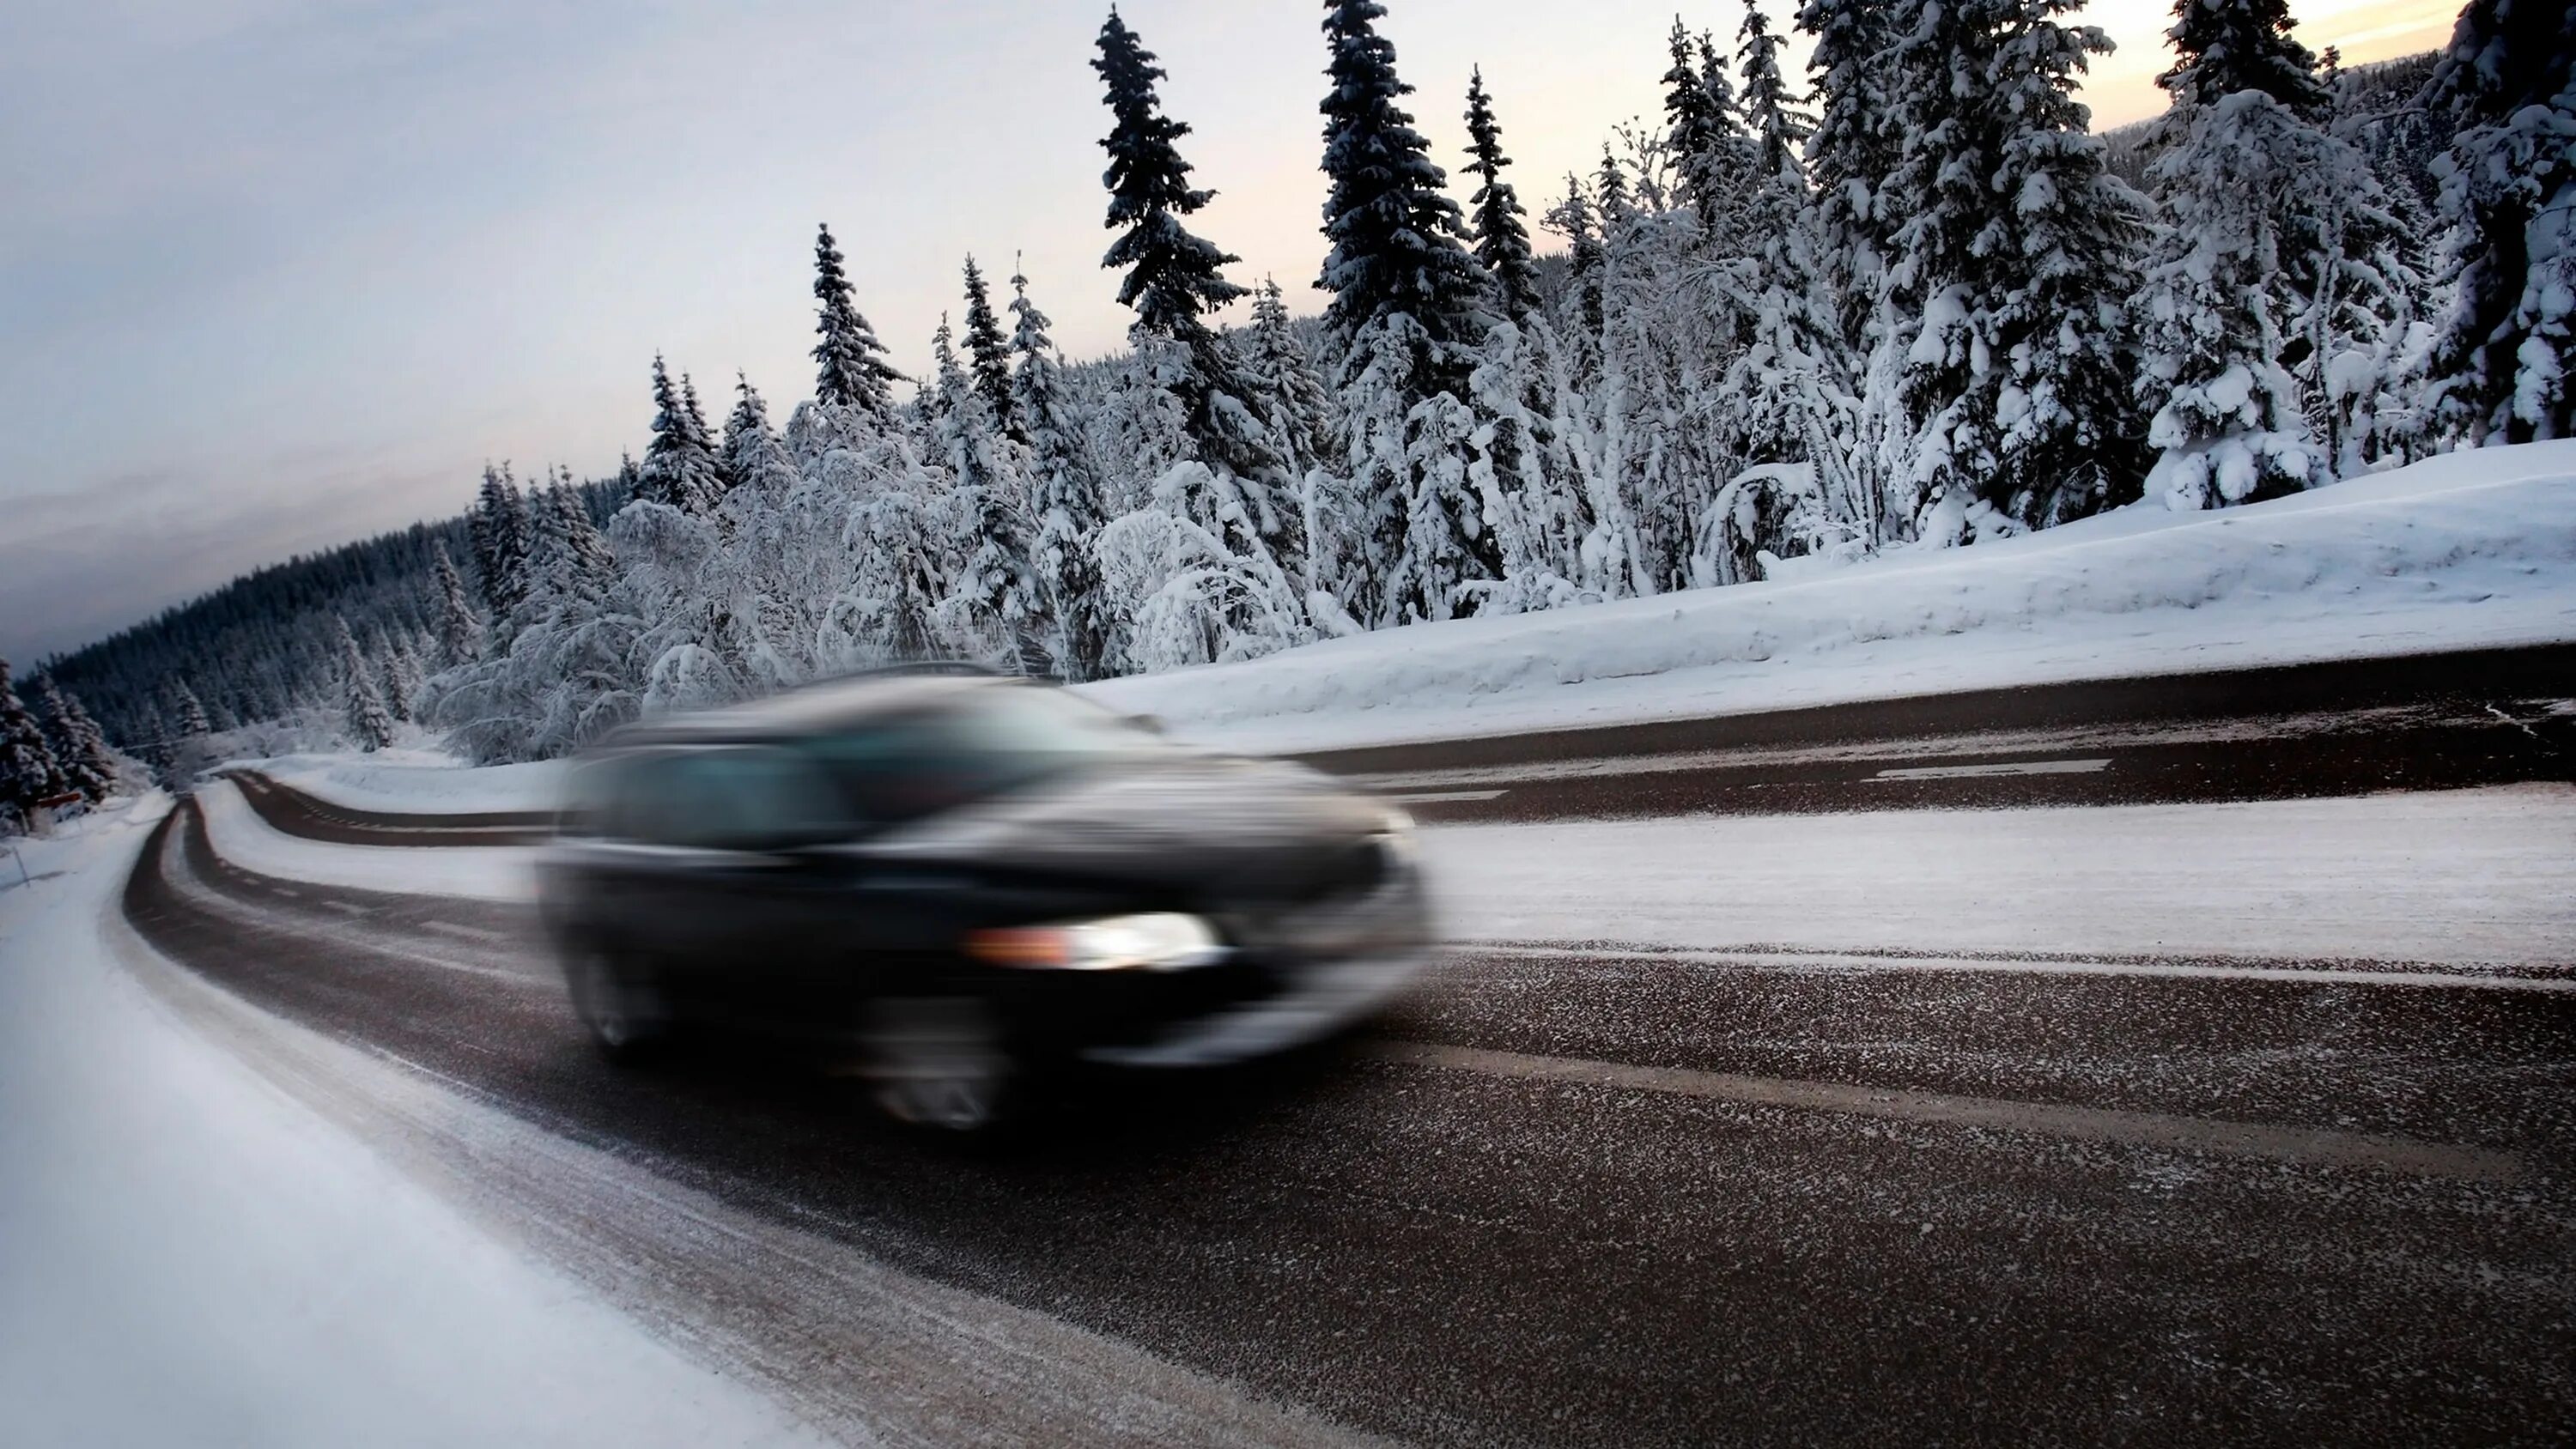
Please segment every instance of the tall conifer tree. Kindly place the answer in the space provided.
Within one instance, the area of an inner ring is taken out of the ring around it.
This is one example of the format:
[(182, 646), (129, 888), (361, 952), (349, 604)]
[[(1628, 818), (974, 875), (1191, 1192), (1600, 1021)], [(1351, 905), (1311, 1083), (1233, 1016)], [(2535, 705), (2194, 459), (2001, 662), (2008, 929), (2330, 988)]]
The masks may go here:
[(1458, 205), (1444, 193), (1445, 173), (1429, 159), (1428, 144), (1399, 102), (1413, 90), (1397, 76), (1395, 49), (1374, 25), (1386, 12), (1379, 0), (1326, 0), (1329, 88), (1321, 109), (1327, 119), (1323, 167), (1330, 181), (1323, 229), (1331, 245), (1318, 285), (1332, 294), (1326, 322), (1347, 347), (1369, 324), (1408, 316), (1429, 342), (1429, 355), (1416, 359), (1419, 391), (1463, 390), (1467, 352), (1481, 341), (1480, 303), (1484, 290), (1480, 271), (1460, 240), (1466, 230)]
[(2576, 220), (2576, 34), (2564, 0), (2469, 0), (2428, 86), (2425, 101), (2455, 127), (2454, 145), (2440, 162), (2441, 208), (2450, 227), (2455, 299), (2434, 351), (2433, 364), (2450, 418), (2474, 439), (2519, 442), (2576, 435)]
[(1503, 152), (1499, 125), (1479, 67), (1472, 72), (1466, 117), (1470, 138), (1470, 169), (1480, 184), (1472, 199), (1474, 253), (1491, 277), (1495, 295), (1506, 316), (1519, 323), (1537, 309), (1539, 302), (1531, 243), (1515, 188), (1500, 173), (1512, 162)]
[(842, 255), (826, 223), (818, 228), (815, 294), (819, 302), (818, 343), (812, 354), (818, 365), (816, 401), (827, 406), (849, 409), (880, 422), (891, 419), (895, 408), (892, 385), (903, 376), (886, 361), (885, 349), (865, 317), (856, 308)]
[(1018, 434), (1011, 393), (1009, 347), (991, 300), (989, 288), (973, 256), (967, 256), (964, 266), (966, 308), (964, 337), (973, 388), (982, 397), (996, 425), (1016, 438)]
[(1238, 259), (1190, 232), (1182, 221), (1210, 202), (1216, 193), (1189, 185), (1191, 166), (1179, 156), (1176, 143), (1192, 128), (1163, 114), (1154, 84), (1167, 76), (1113, 7), (1098, 39), (1099, 56), (1091, 63), (1106, 87), (1106, 101), (1114, 116), (1111, 134), (1101, 143), (1111, 159), (1104, 180), (1111, 195), (1105, 225), (1123, 231), (1103, 260), (1104, 268), (1125, 270), (1118, 299), (1136, 312), (1136, 327), (1146, 333), (1193, 343), (1206, 331), (1205, 316), (1244, 295), (1244, 289), (1224, 278), (1222, 268)]

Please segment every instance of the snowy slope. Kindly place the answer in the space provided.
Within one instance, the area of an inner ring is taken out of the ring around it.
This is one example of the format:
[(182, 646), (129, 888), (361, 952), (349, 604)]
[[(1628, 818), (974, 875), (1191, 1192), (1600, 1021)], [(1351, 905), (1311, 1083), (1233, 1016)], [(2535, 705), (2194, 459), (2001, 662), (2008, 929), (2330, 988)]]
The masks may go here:
[[(212, 781), (200, 788), (195, 796), (217, 855), (244, 869), (273, 878), (394, 893), (511, 901), (534, 899), (535, 888), (532, 850), (487, 846), (351, 846), (287, 835), (261, 820), (231, 781)], [(503, 808), (528, 808), (517, 803)]]
[(2272, 502), (2207, 514), (2140, 506), (2025, 537), (1956, 550), (1899, 552), (1842, 571), (1546, 613), (1419, 626), (1312, 645), (1260, 660), (1108, 682), (1090, 692), (1119, 709), (1162, 716), (1182, 736), (1252, 751), (1292, 751), (1713, 715), (1994, 687), (2576, 640), (2576, 440), (2465, 452)]
[(445, 814), (508, 813), (551, 808), (563, 765), (559, 760), (467, 769), (454, 757), (427, 751), (385, 751), (372, 754), (304, 754), (238, 763), (254, 767), (299, 790), (329, 802), (356, 810)]
[(0, 1286), (0, 1440), (26, 1444), (440, 1445), (445, 1444), (783, 1444), (819, 1442), (767, 1401), (683, 1358), (581, 1287), (521, 1257), (172, 1016), (109, 953), (101, 934), (143, 822), (119, 820), (26, 848), (37, 882), (0, 887)]

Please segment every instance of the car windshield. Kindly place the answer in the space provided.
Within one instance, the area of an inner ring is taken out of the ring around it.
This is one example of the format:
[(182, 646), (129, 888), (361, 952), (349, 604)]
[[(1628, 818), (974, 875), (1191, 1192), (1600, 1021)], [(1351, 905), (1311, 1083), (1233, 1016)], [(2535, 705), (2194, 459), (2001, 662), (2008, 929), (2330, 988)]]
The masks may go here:
[(867, 823), (891, 826), (1112, 762), (1137, 758), (1164, 747), (1159, 739), (1122, 717), (1060, 690), (1025, 685), (973, 690), (968, 698), (927, 710), (880, 719), (801, 742), (799, 747), (837, 782), (852, 812)]

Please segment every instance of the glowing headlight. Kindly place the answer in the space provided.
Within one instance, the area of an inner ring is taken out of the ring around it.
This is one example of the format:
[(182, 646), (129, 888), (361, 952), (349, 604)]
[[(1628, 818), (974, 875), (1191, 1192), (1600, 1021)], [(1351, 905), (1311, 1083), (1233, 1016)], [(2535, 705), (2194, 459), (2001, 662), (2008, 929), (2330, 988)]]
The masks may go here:
[(981, 931), (970, 934), (965, 943), (969, 955), (992, 964), (1025, 969), (1085, 971), (1176, 971), (1206, 965), (1222, 958), (1225, 949), (1208, 923), (1194, 915), (1154, 912), (1045, 926)]

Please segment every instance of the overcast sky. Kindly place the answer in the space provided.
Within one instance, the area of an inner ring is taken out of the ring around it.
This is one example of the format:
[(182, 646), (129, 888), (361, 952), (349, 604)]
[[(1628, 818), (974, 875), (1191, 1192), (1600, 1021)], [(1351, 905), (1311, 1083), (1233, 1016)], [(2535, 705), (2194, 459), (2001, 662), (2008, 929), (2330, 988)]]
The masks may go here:
[[(1100, 270), (1104, 112), (1088, 58), (1106, 4), (1008, 0), (893, 5), (871, 0), (403, 0), (34, 0), (0, 52), (0, 578), (0, 652), (26, 666), (209, 588), (246, 568), (463, 507), (486, 459), (600, 475), (645, 438), (652, 354), (694, 373), (718, 416), (739, 367), (784, 415), (809, 390), (811, 232), (828, 219), (848, 254), (859, 302), (906, 370), (920, 370), (969, 250), (999, 282), (1018, 253), (1068, 352), (1093, 356), (1117, 346), (1127, 320)], [(1242, 258), (1238, 281), (1275, 274), (1302, 311), (1319, 261), (1320, 6), (1307, 0), (1125, 0), (1123, 12), (1170, 72), (1165, 108), (1197, 128), (1184, 153), (1221, 196), (1193, 225)], [(1389, 0), (1387, 29), (1440, 162), (1456, 170), (1467, 70), (1482, 63), (1534, 214), (1621, 120), (1656, 113), (1672, 0)], [(2366, 60), (2438, 45), (2454, 8), (2438, 0), (2294, 0), (2305, 41)], [(2087, 13), (2122, 45), (2089, 87), (2099, 126), (2156, 110), (2167, 4), (2103, 0)], [(1684, 18), (1732, 37), (1741, 8), (1686, 5)]]

